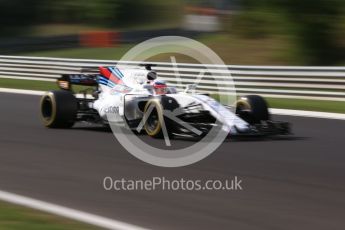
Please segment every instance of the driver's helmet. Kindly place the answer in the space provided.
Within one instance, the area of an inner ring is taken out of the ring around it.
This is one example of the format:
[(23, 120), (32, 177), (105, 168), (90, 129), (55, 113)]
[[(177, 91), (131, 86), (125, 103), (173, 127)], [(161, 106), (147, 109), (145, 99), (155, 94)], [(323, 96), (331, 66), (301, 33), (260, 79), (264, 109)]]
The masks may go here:
[(155, 93), (155, 94), (159, 95), (166, 94), (168, 90), (166, 82), (161, 80), (156, 80), (153, 82), (153, 86)]

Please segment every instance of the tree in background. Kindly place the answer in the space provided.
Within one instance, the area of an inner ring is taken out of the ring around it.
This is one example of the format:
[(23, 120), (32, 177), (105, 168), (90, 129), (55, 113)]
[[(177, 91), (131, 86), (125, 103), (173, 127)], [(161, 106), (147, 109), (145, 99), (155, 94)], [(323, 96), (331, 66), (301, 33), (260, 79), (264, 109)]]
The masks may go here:
[(329, 65), (336, 64), (344, 59), (344, 48), (339, 41), (339, 23), (345, 23), (341, 21), (344, 11), (345, 1), (341, 0), (260, 0), (242, 0), (242, 9), (240, 14), (235, 18), (234, 23), (235, 32), (243, 36), (254, 38), (261, 38), (266, 36), (279, 35), (286, 35), (291, 38), (294, 49), (291, 51), (300, 62), (312, 65)]
[(0, 0), (0, 34), (4, 36), (9, 35), (20, 30), (22, 31), (29, 28), (27, 27), (37, 22), (37, 17), (35, 16), (39, 14), (39, 8), (36, 0), (25, 0), (27, 1), (19, 0)]
[(157, 0), (94, 0), (90, 1), (80, 0), (60, 0), (56, 1), (34, 0), (0, 0), (0, 35), (9, 34), (9, 35), (17, 33), (24, 34), (22, 29), (26, 30), (35, 25), (50, 24), (77, 24), (103, 27), (116, 28), (135, 25), (146, 26), (150, 23), (168, 23), (173, 20), (178, 20), (182, 10), (181, 4), (182, 0), (167, 0), (163, 1)]
[(295, 38), (295, 42), (297, 49), (301, 52), (297, 52), (306, 59), (307, 63), (314, 65), (320, 65), (337, 64), (344, 57), (343, 53), (344, 49), (337, 40), (337, 28), (338, 24), (341, 20), (341, 18), (345, 4), (344, 0), (308, 0), (301, 1), (299, 0), (285, 0), (279, 5), (286, 10), (287, 19), (294, 24), (291, 32), (292, 32)]
[(57, 1), (44, 1), (39, 4), (40, 14), (39, 19), (39, 23), (43, 24), (54, 23), (59, 23), (66, 24), (71, 23), (76, 24), (103, 25), (101, 26), (110, 25), (110, 22), (116, 19), (117, 12), (117, 8), (119, 4), (119, 0), (94, 0), (90, 1), (78, 0), (61, 0)]

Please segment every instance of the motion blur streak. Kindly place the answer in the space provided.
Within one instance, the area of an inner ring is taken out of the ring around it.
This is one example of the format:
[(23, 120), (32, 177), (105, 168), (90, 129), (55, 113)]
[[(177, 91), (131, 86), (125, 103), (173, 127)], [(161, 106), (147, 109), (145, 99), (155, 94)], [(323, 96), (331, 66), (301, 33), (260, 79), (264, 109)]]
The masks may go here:
[[(0, 124), (1, 129), (0, 142), (0, 183), (3, 190), (110, 218), (118, 219), (127, 223), (154, 229), (265, 229), (343, 229), (345, 222), (343, 215), (345, 211), (345, 186), (343, 178), (345, 174), (343, 149), (345, 122), (341, 120), (335, 120), (297, 117), (274, 117), (293, 123), (294, 137), (286, 139), (235, 141), (225, 142), (214, 154), (197, 164), (180, 168), (167, 168), (153, 167), (134, 158), (121, 147), (111, 133), (98, 128), (86, 128), (81, 125), (69, 130), (51, 130), (42, 127), (38, 113), (39, 96), (1, 93), (0, 105), (2, 109)], [(103, 180), (108, 174), (120, 178), (146, 179), (158, 176), (172, 179), (185, 178), (206, 180), (211, 179), (220, 180), (235, 176), (242, 177), (246, 185), (244, 190), (232, 192), (218, 191), (105, 191), (102, 185)], [(172, 145), (183, 145), (183, 140), (173, 140)], [(160, 141), (143, 136), (144, 140), (153, 142)]]

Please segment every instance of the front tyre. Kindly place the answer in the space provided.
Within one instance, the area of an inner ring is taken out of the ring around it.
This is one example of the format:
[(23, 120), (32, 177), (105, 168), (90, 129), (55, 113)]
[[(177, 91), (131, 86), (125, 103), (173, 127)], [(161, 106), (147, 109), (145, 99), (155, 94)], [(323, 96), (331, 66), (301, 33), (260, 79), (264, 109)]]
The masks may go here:
[(41, 115), (43, 123), (46, 127), (53, 128), (69, 128), (74, 125), (78, 108), (78, 103), (76, 98), (71, 92), (63, 90), (56, 91), (52, 91), (48, 92), (42, 96), (40, 104)]
[(257, 124), (270, 119), (270, 114), (269, 114), (267, 102), (266, 103), (265, 99), (260, 96), (256, 95), (249, 95), (247, 96), (241, 97), (241, 99), (236, 102), (236, 114), (244, 120), (248, 122), (250, 124)]
[(159, 138), (163, 136), (163, 124), (165, 125), (163, 110), (161, 103), (157, 100), (149, 100), (146, 104), (144, 110), (144, 119), (145, 123), (144, 125), (144, 129), (147, 134), (148, 135), (155, 138)]

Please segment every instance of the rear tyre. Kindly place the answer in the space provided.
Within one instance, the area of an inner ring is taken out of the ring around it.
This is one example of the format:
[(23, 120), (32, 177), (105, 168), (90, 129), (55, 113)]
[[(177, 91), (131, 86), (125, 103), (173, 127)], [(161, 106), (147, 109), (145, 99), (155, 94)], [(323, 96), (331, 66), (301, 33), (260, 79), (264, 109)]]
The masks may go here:
[(43, 124), (47, 127), (52, 128), (69, 128), (74, 125), (78, 108), (78, 103), (76, 98), (71, 92), (63, 90), (59, 90), (57, 91), (51, 91), (42, 96), (40, 104), (40, 107)]
[(246, 121), (251, 124), (257, 124), (262, 122), (260, 121), (266, 121), (270, 119), (270, 114), (269, 114), (267, 102), (266, 103), (265, 99), (260, 96), (256, 95), (250, 95), (242, 97), (241, 98), (241, 99), (236, 102), (236, 114), (240, 117)]

